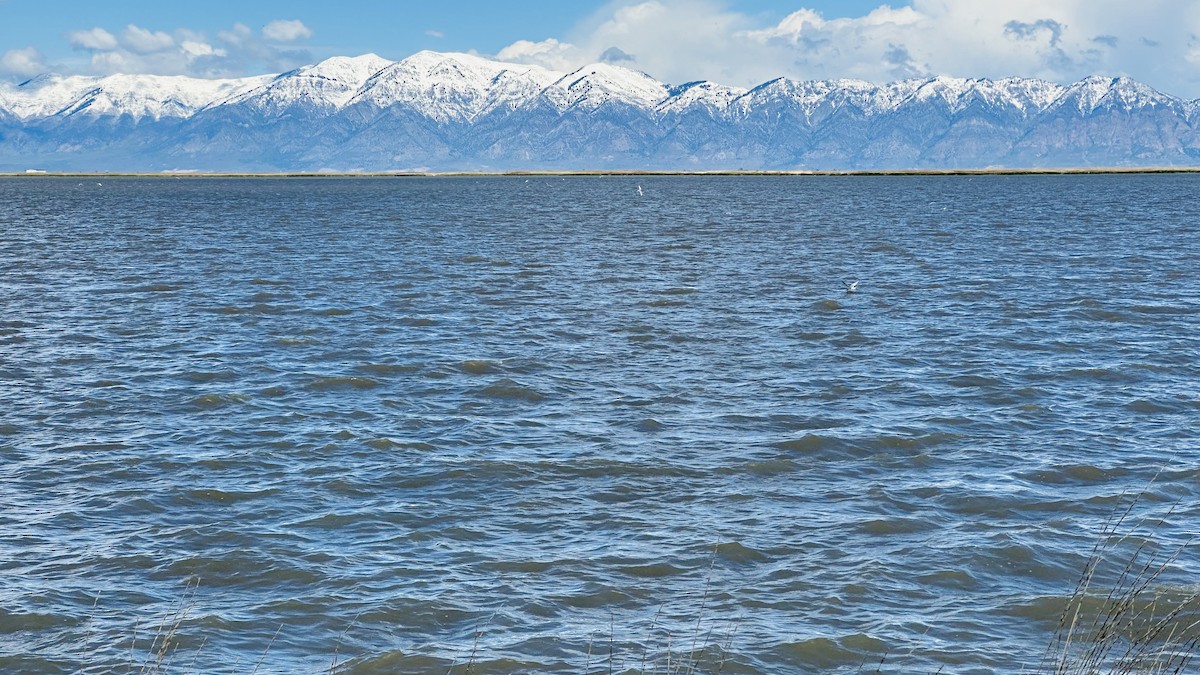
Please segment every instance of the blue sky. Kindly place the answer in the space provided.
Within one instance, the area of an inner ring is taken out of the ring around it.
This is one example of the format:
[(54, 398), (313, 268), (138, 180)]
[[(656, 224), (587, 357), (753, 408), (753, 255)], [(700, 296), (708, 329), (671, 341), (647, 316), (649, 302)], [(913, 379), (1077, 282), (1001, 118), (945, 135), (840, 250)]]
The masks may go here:
[(101, 75), (116, 72), (145, 72), (215, 77), (277, 72), (332, 56), (373, 52), (397, 60), (422, 49), (469, 52), (566, 70), (604, 59), (644, 71), (667, 82), (707, 79), (747, 87), (780, 75), (797, 79), (854, 78), (878, 82), (930, 76), (985, 77), (1024, 76), (1069, 83), (1091, 74), (1129, 75), (1166, 92), (1190, 98), (1200, 97), (1200, 0), (890, 0), (490, 0), (443, 0), (436, 2), (357, 0), (309, 2), (206, 0), (199, 2), (60, 0), (0, 0), (0, 77), (19, 79), (47, 71)]
[[(201, 2), (62, 0), (0, 0), (0, 52), (33, 46), (51, 62), (80, 66), (90, 55), (70, 43), (70, 33), (99, 27), (117, 36), (128, 25), (170, 34), (182, 29), (212, 37), (238, 23), (259, 31), (274, 20), (300, 20), (313, 34), (293, 51), (307, 51), (318, 59), (333, 55), (354, 55), (371, 52), (396, 60), (420, 50), (465, 51), (493, 54), (519, 39), (533, 40), (566, 35), (613, 3), (593, 0), (444, 0), (436, 2), (398, 2), (394, 0), (347, 0), (319, 2), (272, 0), (205, 0)], [(801, 5), (781, 0), (732, 0), (723, 6), (760, 19), (765, 23), (776, 22)], [(882, 3), (875, 0), (810, 0), (802, 4), (831, 17), (862, 15)], [(909, 3), (891, 2), (895, 7)]]

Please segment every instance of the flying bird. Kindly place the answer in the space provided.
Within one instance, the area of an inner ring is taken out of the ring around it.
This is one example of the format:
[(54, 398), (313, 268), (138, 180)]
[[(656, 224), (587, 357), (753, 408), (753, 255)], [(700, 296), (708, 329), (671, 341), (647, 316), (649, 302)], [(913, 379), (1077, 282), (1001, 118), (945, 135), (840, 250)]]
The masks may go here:
[(848, 283), (845, 281), (841, 281), (846, 288), (846, 293), (852, 293), (856, 292), (859, 282), (857, 279), (852, 282)]

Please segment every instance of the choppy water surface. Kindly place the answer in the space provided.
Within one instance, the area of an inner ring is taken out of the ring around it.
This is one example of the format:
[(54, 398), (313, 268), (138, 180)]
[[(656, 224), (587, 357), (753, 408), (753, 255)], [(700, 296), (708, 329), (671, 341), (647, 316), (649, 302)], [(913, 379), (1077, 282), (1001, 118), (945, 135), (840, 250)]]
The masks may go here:
[[(442, 672), (473, 660), (474, 672), (598, 672), (665, 669), (664, 655), (706, 648), (723, 672), (856, 672), (864, 665), (899, 672), (1013, 672), (1037, 666), (1103, 522), (1125, 490), (1139, 491), (1165, 466), (1144, 499), (1160, 543), (1176, 545), (1197, 529), (1200, 449), (1200, 178), (1189, 176), (985, 177), (581, 177), (394, 179), (8, 179), (0, 185), (0, 670), (109, 672), (154, 662), (149, 642), (164, 623), (179, 646), (165, 660), (175, 672), (327, 672)], [(1200, 566), (1189, 549), (1165, 579), (1193, 580)]]

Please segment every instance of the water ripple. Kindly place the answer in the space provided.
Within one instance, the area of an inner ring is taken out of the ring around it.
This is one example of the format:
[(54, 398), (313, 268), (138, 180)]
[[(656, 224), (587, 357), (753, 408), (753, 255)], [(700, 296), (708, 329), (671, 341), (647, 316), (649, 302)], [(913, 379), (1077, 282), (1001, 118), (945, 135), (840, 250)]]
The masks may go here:
[[(280, 672), (419, 672), (553, 672), (666, 670), (695, 660), (699, 670), (755, 673), (886, 668), (915, 672), (1020, 672), (1036, 666), (1104, 521), (1134, 493), (1152, 530), (1131, 537), (1169, 548), (1192, 535), (1198, 500), (1196, 415), (1200, 406), (1200, 296), (1189, 282), (1200, 265), (1195, 176), (985, 177), (661, 177), (242, 180), (106, 180), (104, 192), (75, 190), (69, 181), (0, 179), (0, 298), (0, 573), (0, 671), (106, 672), (152, 665), (150, 626), (177, 624), (177, 661), (201, 673), (256, 663)], [(1194, 564), (1182, 559), (1163, 581), (1192, 584)], [(656, 200), (634, 200), (636, 185), (650, 180)]]

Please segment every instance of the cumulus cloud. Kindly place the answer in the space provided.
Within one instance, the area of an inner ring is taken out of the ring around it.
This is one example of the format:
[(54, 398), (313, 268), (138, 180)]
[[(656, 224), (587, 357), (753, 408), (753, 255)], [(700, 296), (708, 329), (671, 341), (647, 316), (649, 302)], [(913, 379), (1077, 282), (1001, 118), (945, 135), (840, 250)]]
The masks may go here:
[(43, 56), (38, 50), (32, 47), (21, 49), (7, 50), (0, 58), (0, 72), (25, 77), (41, 74), (48, 70)]
[(131, 24), (122, 32), (121, 41), (130, 51), (141, 54), (147, 54), (161, 51), (171, 48), (175, 42), (174, 38), (165, 32), (148, 30)]
[(253, 31), (245, 24), (237, 22), (230, 29), (218, 31), (217, 36), (218, 40), (227, 44), (235, 45), (239, 45), (253, 39)]
[(301, 20), (274, 20), (268, 23), (262, 28), (262, 35), (269, 40), (279, 42), (291, 42), (312, 37), (313, 31), (305, 25)]
[(1023, 76), (1068, 83), (1093, 74), (1129, 75), (1169, 93), (1194, 98), (1200, 94), (1200, 3), (1166, 0), (1008, 0), (1004, 3), (973, 0), (913, 0), (905, 6), (883, 4), (859, 16), (828, 19), (799, 0), (797, 10), (776, 22), (765, 25), (760, 18), (730, 10), (728, 4), (714, 0), (617, 0), (564, 36), (529, 36), (502, 49), (497, 58), (567, 70), (620, 54), (630, 57), (620, 65), (641, 69), (662, 80), (675, 83), (704, 78), (731, 85), (751, 86), (779, 76), (801, 79), (857, 78), (877, 82), (929, 76), (988, 77)]
[[(291, 69), (312, 61), (312, 54), (296, 43), (311, 36), (313, 31), (298, 20), (269, 21), (258, 34), (242, 22), (217, 32), (214, 40), (202, 32), (181, 28), (171, 31), (155, 30), (131, 24), (115, 35), (101, 26), (68, 33), (68, 40), (77, 49), (91, 53), (90, 70), (97, 74), (129, 73), (176, 74), (211, 77), (239, 76)], [(5, 70), (17, 74), (20, 55), (15, 53), (12, 58), (14, 66)]]
[(570, 70), (585, 64), (590, 60), (583, 49), (568, 43), (563, 43), (552, 37), (538, 42), (519, 40), (499, 51), (496, 58), (507, 62), (536, 64), (555, 70)]
[(68, 38), (73, 47), (89, 50), (111, 50), (119, 47), (115, 36), (102, 28), (96, 27), (89, 30), (74, 31), (68, 34)]

